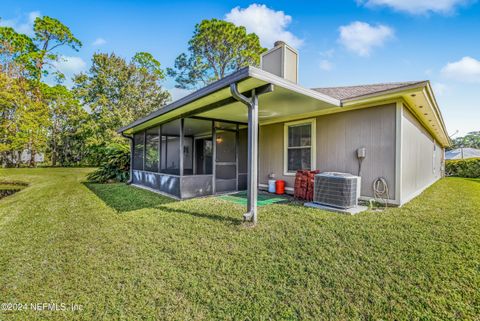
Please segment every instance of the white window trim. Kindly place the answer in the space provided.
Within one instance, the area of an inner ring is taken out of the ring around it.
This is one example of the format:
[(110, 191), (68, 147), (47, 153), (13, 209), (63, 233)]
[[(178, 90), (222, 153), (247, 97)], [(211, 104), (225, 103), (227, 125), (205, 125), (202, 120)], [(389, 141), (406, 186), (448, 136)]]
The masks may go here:
[(295, 176), (297, 172), (288, 172), (288, 128), (291, 126), (309, 124), (311, 125), (311, 170), (316, 169), (316, 121), (315, 117), (310, 119), (306, 119), (297, 121), (288, 122), (284, 123), (284, 147), (283, 154), (284, 158), (283, 175), (286, 176)]

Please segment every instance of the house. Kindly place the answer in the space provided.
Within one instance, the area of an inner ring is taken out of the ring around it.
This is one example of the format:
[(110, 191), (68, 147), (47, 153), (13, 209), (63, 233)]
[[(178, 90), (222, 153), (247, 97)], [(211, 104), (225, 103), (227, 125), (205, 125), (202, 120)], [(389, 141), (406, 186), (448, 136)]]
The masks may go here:
[(480, 158), (480, 149), (470, 148), (459, 148), (451, 150), (450, 150), (445, 153), (445, 159), (448, 160), (461, 159), (476, 158)]
[[(8, 167), (13, 165), (22, 164), (26, 164), (30, 162), (31, 158), (31, 151), (28, 149), (24, 149), (23, 151), (19, 152), (13, 151), (15, 152), (9, 152), (5, 154), (7, 155), (0, 155), (0, 166), (3, 167)], [(35, 163), (42, 163), (45, 161), (45, 157), (44, 153), (37, 153), (34, 155), (34, 159)]]
[(366, 156), (361, 167), (361, 197), (367, 199), (374, 197), (372, 186), (374, 179), (381, 177), (387, 182), (389, 192), (388, 203), (402, 205), (443, 176), (444, 150), (450, 143), (443, 120), (429, 81), (420, 81), (328, 88), (305, 88), (298, 84), (298, 51), (283, 42), (276, 42), (275, 47), (261, 56), (261, 68), (246, 67), (158, 110), (120, 129), (119, 133), (132, 140), (132, 160), (131, 179), (132, 184), (182, 199), (248, 189), (248, 211), (245, 217), (255, 219), (257, 187), (266, 188), (269, 175), (285, 180), (287, 192), (293, 192), (295, 173), (298, 169), (318, 169), (322, 171), (337, 171), (357, 174), (359, 169), (358, 148), (366, 148)]

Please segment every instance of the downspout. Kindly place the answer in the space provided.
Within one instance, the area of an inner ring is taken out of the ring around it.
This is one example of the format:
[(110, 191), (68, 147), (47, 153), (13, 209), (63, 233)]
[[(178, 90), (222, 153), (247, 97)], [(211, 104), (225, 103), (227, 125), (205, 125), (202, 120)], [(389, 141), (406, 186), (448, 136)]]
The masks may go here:
[(245, 221), (251, 221), (255, 225), (257, 222), (257, 211), (258, 165), (258, 98), (254, 89), (253, 88), (251, 98), (247, 98), (238, 91), (237, 83), (230, 84), (230, 90), (233, 97), (238, 101), (246, 105), (248, 109), (248, 174), (247, 195), (248, 193), (247, 202), (247, 212), (243, 216)]
[(121, 136), (130, 140), (130, 159), (129, 174), (129, 178), (126, 184), (131, 184), (133, 180), (133, 152), (134, 145), (133, 138), (132, 136), (128, 136), (121, 132)]

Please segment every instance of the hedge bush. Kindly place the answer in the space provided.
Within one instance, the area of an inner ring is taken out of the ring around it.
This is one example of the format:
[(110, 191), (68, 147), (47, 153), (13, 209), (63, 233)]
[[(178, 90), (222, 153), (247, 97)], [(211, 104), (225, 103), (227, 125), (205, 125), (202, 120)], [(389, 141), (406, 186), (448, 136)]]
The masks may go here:
[(445, 171), (447, 176), (453, 176), (471, 178), (480, 178), (480, 158), (469, 158), (471, 159), (449, 160), (445, 161)]
[(103, 183), (116, 182), (125, 182), (129, 179), (130, 151), (128, 145), (114, 143), (109, 145), (102, 150), (103, 155), (102, 156), (103, 160), (99, 168), (95, 171), (89, 174), (86, 178), (91, 182)]

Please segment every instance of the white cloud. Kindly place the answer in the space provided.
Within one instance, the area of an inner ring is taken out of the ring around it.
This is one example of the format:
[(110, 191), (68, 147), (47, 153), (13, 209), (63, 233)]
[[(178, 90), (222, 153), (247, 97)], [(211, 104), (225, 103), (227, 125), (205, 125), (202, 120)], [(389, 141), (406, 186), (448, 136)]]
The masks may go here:
[(319, 64), (320, 69), (325, 70), (323, 71), (328, 71), (332, 70), (333, 66), (333, 63), (326, 59), (322, 59)]
[(459, 60), (455, 62), (451, 62), (444, 66), (441, 71), (442, 75), (448, 78), (460, 81), (467, 82), (480, 82), (480, 61), (468, 56), (466, 56)]
[(394, 30), (388, 26), (382, 25), (374, 26), (364, 22), (356, 21), (339, 28), (340, 34), (339, 42), (349, 50), (361, 56), (369, 56), (373, 48), (382, 46), (385, 42), (394, 37)]
[(33, 25), (36, 18), (41, 16), (40, 12), (38, 11), (32, 11), (22, 17), (13, 19), (5, 20), (0, 20), (0, 26), (5, 26), (10, 27), (14, 29), (19, 33), (25, 34), (29, 36), (33, 36), (34, 32), (33, 29)]
[(175, 101), (180, 99), (184, 97), (193, 92), (193, 90), (182, 89), (180, 88), (173, 87), (171, 88), (167, 88), (170, 93), (172, 97), (172, 101)]
[(100, 46), (106, 44), (106, 40), (100, 37), (100, 38), (95, 39), (95, 40), (92, 44), (92, 46)]
[(358, 0), (357, 3), (362, 4), (368, 7), (384, 6), (389, 7), (397, 11), (406, 12), (410, 14), (418, 15), (430, 13), (430, 12), (435, 13), (448, 14), (454, 12), (458, 6), (465, 5), (473, 1), (469, 0)]
[(262, 45), (268, 48), (273, 47), (274, 41), (281, 40), (297, 48), (303, 44), (303, 40), (297, 37), (289, 31), (286, 30), (291, 22), (293, 18), (282, 11), (275, 11), (269, 8), (266, 5), (252, 4), (244, 10), (238, 7), (233, 8), (230, 12), (225, 15), (225, 20), (245, 27), (249, 33), (253, 32), (258, 35)]
[(82, 58), (73, 56), (61, 56), (59, 60), (59, 61), (53, 63), (53, 66), (61, 72), (68, 75), (72, 75), (76, 73), (78, 73), (86, 69), (86, 63)]
[(335, 50), (333, 49), (328, 49), (328, 50), (320, 52), (320, 56), (327, 58), (329, 58), (333, 57), (333, 56), (335, 52)]
[(437, 96), (442, 96), (447, 93), (448, 89), (449, 89), (447, 85), (442, 83), (432, 83), (433, 90), (435, 94), (439, 95)]

